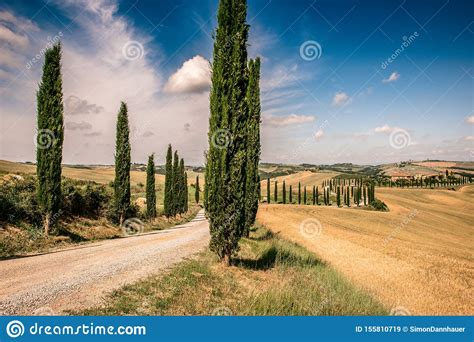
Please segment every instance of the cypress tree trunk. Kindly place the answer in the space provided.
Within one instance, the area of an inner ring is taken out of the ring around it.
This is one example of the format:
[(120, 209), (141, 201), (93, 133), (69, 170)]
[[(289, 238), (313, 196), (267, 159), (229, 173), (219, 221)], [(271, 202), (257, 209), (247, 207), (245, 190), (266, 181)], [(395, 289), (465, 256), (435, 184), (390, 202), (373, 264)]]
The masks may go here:
[(37, 200), (41, 211), (43, 215), (45, 236), (49, 235), (51, 219), (59, 210), (61, 194), (61, 169), (63, 140), (64, 136), (63, 119), (62, 84), (61, 65), (61, 45), (58, 43), (52, 47), (46, 50), (42, 79), (37, 94), (37, 123), (36, 144), (36, 155), (37, 167), (36, 171), (38, 180)]
[(130, 208), (130, 179), (131, 149), (129, 141), (129, 133), (128, 112), (127, 105), (122, 101), (117, 121), (116, 142), (115, 169), (115, 179), (114, 184), (115, 196), (114, 200), (116, 213), (119, 218), (119, 222), (121, 226), (125, 219)]
[(154, 156), (155, 155), (151, 154), (148, 159), (147, 169), (146, 188), (146, 193), (147, 215), (148, 218), (152, 219), (156, 217), (156, 203), (155, 180), (155, 171)]
[(200, 192), (199, 179), (199, 175), (196, 176), (195, 189), (195, 202), (198, 203), (199, 203)]
[(173, 154), (171, 145), (168, 146), (166, 157), (165, 172), (165, 178), (164, 201), (164, 213), (166, 217), (173, 216), (173, 162), (172, 157), (173, 159)]
[(246, 98), (247, 88), (247, 40), (249, 27), (246, 22), (247, 5), (245, 0), (221, 0), (219, 3), (217, 19), (218, 24), (215, 35), (212, 68), (210, 101), (209, 138), (209, 149), (207, 155), (206, 169), (207, 209), (211, 236), (210, 249), (229, 264), (232, 253), (237, 249), (238, 243), (245, 231), (246, 166), (248, 110)]

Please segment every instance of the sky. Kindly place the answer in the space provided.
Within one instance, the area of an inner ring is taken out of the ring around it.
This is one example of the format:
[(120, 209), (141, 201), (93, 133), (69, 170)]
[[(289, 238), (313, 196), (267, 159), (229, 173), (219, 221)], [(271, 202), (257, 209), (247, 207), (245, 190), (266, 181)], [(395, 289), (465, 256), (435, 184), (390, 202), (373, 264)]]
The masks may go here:
[[(317, 0), (253, 0), (248, 2), (249, 58), (261, 57), (262, 149), (261, 160), (265, 162), (330, 164), (347, 162), (375, 165), (388, 162), (433, 159), (470, 161), (474, 160), (473, 60), (474, 34), (474, 2), (453, 0), (409, 1)], [(62, 65), (65, 130), (63, 162), (67, 164), (112, 164), (114, 159), (115, 123), (121, 101), (126, 101), (129, 111), (133, 162), (145, 163), (149, 154), (155, 153), (156, 163), (163, 163), (167, 146), (170, 142), (189, 165), (203, 165), (208, 142), (210, 67), (212, 61), (213, 33), (216, 27), (217, 0), (125, 0), (3, 0), (0, 6), (0, 159), (15, 161), (35, 161), (36, 93), (40, 81), (45, 49), (60, 39), (63, 49)]]

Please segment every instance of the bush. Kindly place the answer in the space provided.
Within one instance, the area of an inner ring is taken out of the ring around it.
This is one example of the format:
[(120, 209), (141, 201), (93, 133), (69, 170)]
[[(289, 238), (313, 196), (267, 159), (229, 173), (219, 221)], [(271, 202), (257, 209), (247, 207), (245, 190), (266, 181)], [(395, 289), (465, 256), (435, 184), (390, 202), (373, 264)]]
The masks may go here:
[(91, 181), (80, 181), (68, 179), (63, 179), (62, 186), (62, 204), (61, 208), (65, 214), (82, 216), (94, 218), (98, 217), (103, 213), (111, 199), (111, 195), (106, 191), (106, 187)]
[(374, 210), (379, 211), (388, 211), (388, 206), (382, 201), (377, 199), (373, 199), (375, 200), (371, 202), (370, 205)]

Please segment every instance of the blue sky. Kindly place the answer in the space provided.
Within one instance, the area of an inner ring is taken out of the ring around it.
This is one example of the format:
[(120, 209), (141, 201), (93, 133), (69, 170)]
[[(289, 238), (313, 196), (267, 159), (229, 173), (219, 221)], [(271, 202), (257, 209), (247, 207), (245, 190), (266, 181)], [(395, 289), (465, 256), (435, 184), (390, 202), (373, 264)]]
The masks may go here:
[[(259, 0), (249, 2), (248, 19), (250, 26), (249, 55), (262, 57), (261, 97), (262, 101), (262, 160), (270, 162), (321, 163), (349, 162), (374, 164), (411, 159), (427, 159), (472, 160), (474, 155), (473, 122), (473, 31), (474, 3), (470, 1), (307, 1)], [(201, 164), (207, 144), (208, 96), (209, 78), (208, 61), (212, 60), (212, 33), (216, 25), (217, 1), (114, 1), (110, 0), (28, 1), (4, 1), (0, 7), (0, 98), (2, 117), (0, 158), (12, 160), (34, 160), (35, 108), (35, 91), (41, 74), (42, 52), (49, 40), (61, 39), (64, 47), (63, 65), (66, 130), (64, 161), (68, 163), (109, 163), (113, 161), (114, 122), (120, 99), (129, 102), (132, 131), (132, 160), (145, 163), (147, 154), (155, 151), (161, 163), (167, 143), (171, 142), (191, 164)], [(138, 57), (127, 56), (129, 46), (138, 48)]]

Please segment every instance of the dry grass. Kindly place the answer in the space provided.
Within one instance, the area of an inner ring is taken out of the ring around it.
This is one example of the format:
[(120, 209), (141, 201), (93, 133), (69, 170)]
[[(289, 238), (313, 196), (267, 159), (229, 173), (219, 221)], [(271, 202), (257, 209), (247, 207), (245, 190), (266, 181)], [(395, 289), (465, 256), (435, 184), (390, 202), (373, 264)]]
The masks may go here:
[[(396, 189), (390, 188), (378, 189), (376, 196), (388, 204), (390, 211), (385, 213), (353, 209), (341, 209), (325, 207), (286, 205), (261, 205), (257, 219), (273, 232), (301, 244), (318, 255), (356, 283), (366, 289), (388, 307), (403, 306), (413, 314), (454, 315), (472, 315), (474, 267), (473, 229), (474, 225), (474, 186), (465, 186), (459, 191), (420, 189)], [(322, 233), (308, 238), (300, 233), (300, 224), (307, 218), (316, 218), (322, 223)]]

